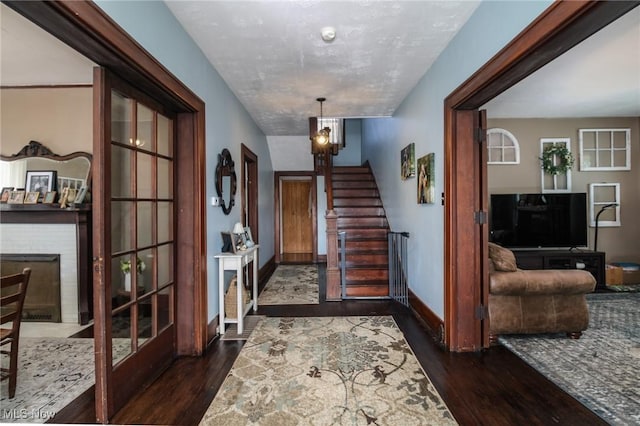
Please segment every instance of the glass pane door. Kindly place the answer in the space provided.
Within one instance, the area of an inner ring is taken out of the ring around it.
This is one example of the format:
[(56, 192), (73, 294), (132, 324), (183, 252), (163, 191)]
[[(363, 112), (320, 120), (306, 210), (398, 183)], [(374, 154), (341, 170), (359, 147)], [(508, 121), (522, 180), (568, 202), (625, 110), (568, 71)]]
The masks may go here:
[(110, 261), (106, 264), (111, 270), (111, 307), (112, 365), (116, 366), (148, 345), (164, 331), (173, 325), (175, 317), (174, 258), (175, 249), (174, 208), (174, 123), (172, 119), (124, 94), (114, 90), (111, 93), (111, 197), (111, 240)]

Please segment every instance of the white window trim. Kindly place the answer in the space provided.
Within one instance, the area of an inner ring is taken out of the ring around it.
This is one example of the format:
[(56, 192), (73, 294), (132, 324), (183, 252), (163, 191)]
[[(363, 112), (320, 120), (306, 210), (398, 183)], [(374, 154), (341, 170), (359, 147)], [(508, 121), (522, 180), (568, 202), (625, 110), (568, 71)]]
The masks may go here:
[[(592, 129), (579, 129), (580, 171), (626, 171), (631, 170), (631, 149), (630, 128), (596, 128)], [(602, 167), (598, 166), (599, 157), (597, 153), (601, 151), (609, 151), (611, 158), (611, 164), (614, 164), (613, 159), (613, 155), (615, 151), (625, 151), (625, 166), (608, 166)], [(606, 132), (611, 132), (611, 148), (598, 148), (598, 133), (603, 133)], [(618, 132), (624, 132), (626, 141), (625, 148), (613, 148), (613, 134)], [(584, 142), (583, 138), (585, 133), (595, 133), (596, 147), (594, 148), (584, 148)], [(587, 165), (585, 162), (585, 151), (595, 151), (596, 153), (595, 157), (596, 165)]]
[[(567, 170), (566, 175), (566, 188), (558, 188), (558, 175), (552, 175), (552, 187), (545, 187), (545, 172), (540, 166), (542, 193), (569, 193), (572, 189), (572, 183), (571, 170)], [(540, 158), (546, 145), (555, 145), (564, 144), (571, 153), (571, 138), (540, 138)]]
[[(490, 147), (487, 141), (487, 147), (488, 152), (492, 149), (502, 149), (502, 154), (501, 158), (504, 158), (504, 154), (505, 148), (513, 149), (514, 151), (515, 161), (488, 161), (487, 164), (507, 165), (508, 164), (520, 164), (520, 150), (519, 143), (517, 139), (512, 133), (505, 129), (499, 128), (492, 128), (487, 130), (487, 140), (490, 134), (498, 134), (502, 135), (503, 141), (505, 137), (512, 142), (513, 146), (507, 146), (503, 145), (499, 147)], [(490, 154), (487, 158), (491, 158)]]
[[(599, 220), (598, 227), (621, 227), (620, 212), (620, 206), (621, 202), (620, 197), (620, 183), (591, 183), (589, 186), (589, 200), (590, 222), (590, 227), (596, 227), (596, 221), (595, 223), (596, 216), (603, 206), (610, 204), (618, 204), (612, 209), (615, 209), (615, 220), (611, 221)], [(603, 187), (613, 187), (615, 195), (613, 200), (599, 201), (595, 202), (595, 196), (597, 189)]]

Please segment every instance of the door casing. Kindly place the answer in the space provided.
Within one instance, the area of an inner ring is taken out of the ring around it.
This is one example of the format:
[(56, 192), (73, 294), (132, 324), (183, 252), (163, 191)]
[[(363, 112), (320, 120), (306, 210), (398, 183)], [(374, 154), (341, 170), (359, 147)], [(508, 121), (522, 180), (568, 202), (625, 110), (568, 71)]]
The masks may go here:
[[(65, 0), (53, 2), (43, 1), (24, 2), (11, 0), (4, 3), (97, 64), (104, 67), (162, 104), (171, 106), (177, 114), (176, 129), (176, 178), (182, 188), (176, 196), (176, 203), (185, 207), (178, 209), (176, 220), (180, 223), (181, 231), (176, 242), (176, 277), (177, 309), (176, 316), (177, 338), (176, 355), (201, 355), (206, 348), (207, 326), (205, 163), (205, 103), (145, 50), (93, 2), (81, 2)], [(106, 424), (117, 409), (112, 395), (105, 391), (108, 384), (107, 379), (96, 383), (96, 417), (98, 422)], [(99, 243), (99, 239), (108, 237), (110, 231), (94, 222), (94, 245)], [(99, 123), (101, 115), (105, 113), (99, 109), (94, 112), (94, 123)], [(93, 169), (93, 173), (109, 173), (97, 164)], [(105, 355), (96, 353), (96, 362)], [(94, 199), (94, 209), (100, 205)]]
[(468, 111), (476, 110), (493, 98), (640, 4), (640, 2), (620, 2), (566, 1), (553, 3), (536, 19), (498, 53), (448, 96), (444, 102), (445, 166), (445, 247), (445, 299), (444, 344), (450, 351), (474, 351), (488, 346), (488, 339), (483, 338), (482, 329), (488, 329), (488, 317), (485, 321), (480, 314), (483, 298), (482, 288), (488, 288), (486, 251), (488, 236), (475, 221), (476, 201), (487, 191), (486, 182), (478, 181), (480, 175), (473, 171), (483, 166), (477, 162), (484, 161), (473, 148), (474, 121)]

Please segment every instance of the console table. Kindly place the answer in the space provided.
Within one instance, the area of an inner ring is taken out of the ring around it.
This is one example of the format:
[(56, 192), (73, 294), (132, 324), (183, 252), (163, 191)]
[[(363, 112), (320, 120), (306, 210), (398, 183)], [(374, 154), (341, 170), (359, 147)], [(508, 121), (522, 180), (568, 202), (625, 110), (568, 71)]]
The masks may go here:
[(517, 266), (522, 269), (583, 269), (591, 273), (597, 281), (596, 290), (606, 289), (605, 272), (605, 253), (588, 250), (581, 251), (559, 250), (514, 250), (513, 252), (516, 258)]
[[(225, 323), (236, 323), (238, 335), (243, 333), (243, 319), (252, 307), (255, 312), (258, 307), (258, 244), (254, 246), (245, 250), (234, 253), (222, 253), (215, 255), (219, 263), (219, 302), (220, 334), (225, 334)], [(237, 318), (228, 318), (225, 313), (225, 286), (224, 273), (229, 270), (235, 271), (237, 276), (237, 293), (236, 297), (237, 305)], [(243, 304), (242, 291), (244, 284), (244, 266), (248, 267), (252, 265), (253, 276), (252, 296), (251, 301), (246, 305)]]

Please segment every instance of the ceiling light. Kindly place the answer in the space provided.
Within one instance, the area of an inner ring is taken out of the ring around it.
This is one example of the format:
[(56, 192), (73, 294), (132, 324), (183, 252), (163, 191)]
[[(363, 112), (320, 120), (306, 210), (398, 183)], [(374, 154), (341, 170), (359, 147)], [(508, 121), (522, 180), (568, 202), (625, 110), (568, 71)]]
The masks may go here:
[(328, 43), (332, 42), (335, 39), (336, 35), (336, 29), (333, 27), (328, 26), (321, 29), (321, 35), (323, 40)]
[[(326, 127), (317, 132), (313, 139), (317, 145), (325, 145), (329, 143), (330, 139), (329, 135), (330, 131), (330, 128)], [(322, 105), (326, 98), (322, 97), (316, 99), (320, 104), (320, 119), (319, 123), (322, 123), (322, 116), (323, 118), (322, 109)]]

